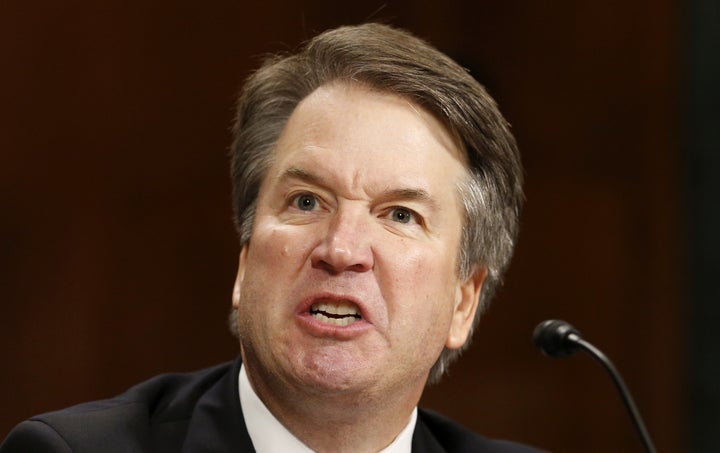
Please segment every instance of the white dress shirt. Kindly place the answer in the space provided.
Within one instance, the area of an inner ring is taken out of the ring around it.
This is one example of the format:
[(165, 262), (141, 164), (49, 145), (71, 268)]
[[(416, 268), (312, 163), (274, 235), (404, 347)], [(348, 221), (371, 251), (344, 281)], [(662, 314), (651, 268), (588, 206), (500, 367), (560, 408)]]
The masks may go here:
[[(241, 367), (238, 380), (240, 400), (246, 427), (255, 449), (259, 453), (312, 453), (313, 451), (304, 444), (284, 427), (267, 408), (257, 395), (251, 385), (243, 363)], [(412, 412), (409, 422), (393, 441), (392, 443), (378, 453), (411, 453), (412, 439), (417, 417), (417, 407)]]

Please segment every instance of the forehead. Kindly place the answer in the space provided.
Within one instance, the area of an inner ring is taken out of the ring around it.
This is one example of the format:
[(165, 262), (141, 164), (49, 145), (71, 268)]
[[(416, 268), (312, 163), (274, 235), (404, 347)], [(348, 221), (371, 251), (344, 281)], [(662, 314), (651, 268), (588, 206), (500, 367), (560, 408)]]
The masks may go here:
[[(358, 142), (365, 142), (364, 151), (368, 152), (375, 146), (386, 151), (389, 158), (393, 153), (393, 149), (385, 149), (400, 146), (433, 146), (439, 154), (448, 154), (464, 166), (468, 165), (467, 156), (461, 142), (445, 125), (426, 109), (402, 96), (372, 88), (360, 82), (337, 81), (319, 87), (300, 102), (290, 117), (281, 134), (275, 148), (276, 157), (285, 150), (296, 148), (296, 141), (303, 138), (308, 140), (344, 142), (349, 143), (354, 139), (363, 138)], [(369, 132), (365, 137), (357, 137), (364, 132)]]
[[(468, 165), (467, 156), (461, 141), (446, 125), (427, 109), (403, 96), (376, 88), (361, 82), (351, 81), (335, 81), (319, 87), (300, 102), (288, 120), (280, 139), (285, 136), (288, 129), (307, 128), (306, 133), (323, 126), (321, 119), (330, 117), (349, 126), (364, 121), (370, 123), (380, 118), (385, 122), (385, 129), (392, 132), (400, 122), (407, 122), (408, 117), (413, 117), (417, 127), (427, 133), (447, 151), (464, 164)], [(363, 117), (363, 107), (369, 107), (364, 111), (371, 110), (371, 115)]]
[(439, 197), (445, 202), (450, 195), (455, 198), (457, 185), (467, 174), (464, 153), (444, 125), (424, 109), (402, 97), (370, 89), (358, 83), (333, 83), (319, 88), (301, 102), (290, 117), (274, 149), (272, 163), (265, 180), (266, 184), (288, 174), (288, 169), (297, 168), (322, 177), (325, 181), (346, 189), (356, 195), (358, 190), (365, 194), (375, 191), (395, 191), (408, 188), (421, 190)]

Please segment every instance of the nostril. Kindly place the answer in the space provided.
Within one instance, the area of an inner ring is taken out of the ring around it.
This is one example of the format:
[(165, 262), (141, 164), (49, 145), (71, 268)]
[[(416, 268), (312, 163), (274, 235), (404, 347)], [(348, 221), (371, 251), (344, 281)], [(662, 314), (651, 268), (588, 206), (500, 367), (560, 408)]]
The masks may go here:
[(330, 245), (326, 243), (318, 246), (311, 257), (313, 267), (324, 270), (332, 274), (338, 274), (346, 271), (361, 272), (368, 270), (372, 267), (372, 253), (367, 246), (358, 246), (354, 247), (348, 246), (339, 246), (337, 243)]
[(337, 269), (333, 265), (324, 260), (319, 260), (316, 264), (315, 262), (313, 267), (314, 267), (325, 271), (332, 275), (336, 275), (342, 271)]

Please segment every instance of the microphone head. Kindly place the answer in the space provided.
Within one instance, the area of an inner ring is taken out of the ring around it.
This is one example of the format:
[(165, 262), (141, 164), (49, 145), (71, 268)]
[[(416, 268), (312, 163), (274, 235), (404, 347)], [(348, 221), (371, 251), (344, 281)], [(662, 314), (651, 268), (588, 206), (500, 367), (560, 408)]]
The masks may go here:
[(552, 357), (566, 357), (576, 352), (580, 347), (576, 342), (580, 337), (580, 332), (567, 322), (560, 320), (546, 320), (537, 325), (533, 334), (533, 343), (546, 355)]

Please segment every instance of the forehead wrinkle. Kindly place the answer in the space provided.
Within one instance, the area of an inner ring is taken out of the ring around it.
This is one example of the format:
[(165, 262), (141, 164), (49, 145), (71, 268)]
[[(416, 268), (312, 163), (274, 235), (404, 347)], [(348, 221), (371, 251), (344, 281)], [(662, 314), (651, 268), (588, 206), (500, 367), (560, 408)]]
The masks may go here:
[[(355, 186), (348, 187), (349, 191), (343, 188), (339, 179), (341, 175), (331, 174), (326, 177), (306, 169), (296, 166), (290, 166), (277, 177), (278, 182), (290, 179), (295, 179), (328, 191), (334, 192), (345, 193), (345, 197), (352, 199), (354, 191), (363, 191), (358, 178), (353, 178), (352, 182)], [(339, 186), (334, 184), (340, 184)]]

